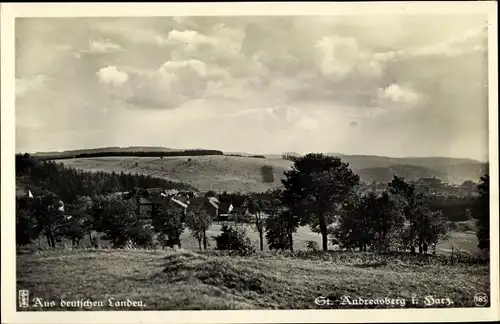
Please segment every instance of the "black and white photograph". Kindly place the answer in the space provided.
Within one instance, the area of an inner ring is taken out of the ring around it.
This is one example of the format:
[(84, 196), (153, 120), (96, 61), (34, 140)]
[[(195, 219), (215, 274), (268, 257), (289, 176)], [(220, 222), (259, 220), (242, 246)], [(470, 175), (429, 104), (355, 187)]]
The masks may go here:
[(46, 11), (15, 15), (15, 6), (2, 5), (2, 21), (10, 13), (2, 25), (2, 261), (13, 268), (2, 296), (18, 315), (55, 312), (80, 320), (74, 312), (104, 312), (126, 319), (150, 311), (192, 311), (203, 319), (203, 311), (303, 311), (302, 319), (308, 321), (308, 311), (330, 311), (327, 320), (335, 321), (340, 310), (414, 311), (413, 321), (428, 310), (483, 314), (477, 319), (498, 319), (498, 228), (498, 177), (497, 80), (497, 27), (496, 5), (488, 1), (468, 4), (472, 10), (451, 10), (465, 5), (451, 2), (425, 11), (419, 3), (398, 12), (391, 3), (360, 3), (312, 13), (292, 9), (294, 4), (279, 3), (268, 13), (263, 2), (260, 6), (217, 4), (217, 10), (205, 3), (171, 7), (131, 4), (130, 15), (120, 14), (120, 5), (93, 6), (95, 14), (60, 5), (64, 14), (50, 14), (58, 5), (39, 6)]

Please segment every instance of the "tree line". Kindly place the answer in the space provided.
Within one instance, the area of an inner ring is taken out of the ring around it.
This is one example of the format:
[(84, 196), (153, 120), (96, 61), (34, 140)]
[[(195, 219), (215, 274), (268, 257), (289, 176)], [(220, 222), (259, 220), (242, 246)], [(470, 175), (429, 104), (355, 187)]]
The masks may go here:
[(80, 158), (105, 157), (114, 157), (118, 156), (123, 157), (168, 157), (191, 156), (220, 155), (223, 155), (223, 152), (218, 150), (208, 150), (201, 149), (197, 150), (187, 150), (166, 152), (156, 151), (120, 151), (98, 152), (94, 152), (70, 154), (61, 153), (52, 155), (45, 155), (38, 158), (44, 160), (55, 160), (59, 159)]

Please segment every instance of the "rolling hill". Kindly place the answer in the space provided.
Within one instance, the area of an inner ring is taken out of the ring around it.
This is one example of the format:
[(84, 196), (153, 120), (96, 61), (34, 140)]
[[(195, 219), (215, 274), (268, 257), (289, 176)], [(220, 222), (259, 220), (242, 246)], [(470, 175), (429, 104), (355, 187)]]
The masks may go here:
[[(292, 162), (278, 159), (261, 159), (244, 157), (222, 156), (197, 156), (193, 157), (166, 157), (162, 159), (157, 157), (121, 157), (83, 158), (58, 160), (68, 166), (90, 171), (119, 172), (144, 174), (181, 182), (193, 185), (202, 191), (214, 190), (219, 192), (224, 191), (234, 192), (265, 191), (280, 185), (279, 176), (283, 174), (284, 170), (291, 167)], [(261, 167), (268, 164), (273, 166), (275, 175), (274, 183), (263, 183), (260, 171)]]
[(449, 183), (460, 184), (467, 180), (478, 181), (479, 177), (488, 171), (488, 163), (470, 159), (438, 157), (415, 157), (399, 158), (375, 156), (363, 155), (346, 155), (330, 153), (327, 155), (338, 156), (344, 161), (349, 163), (352, 169), (364, 174), (364, 176), (382, 182), (387, 181), (387, 174), (392, 173), (410, 180), (421, 177), (431, 177), (435, 176)]
[[(119, 172), (144, 174), (190, 184), (202, 191), (214, 190), (219, 192), (223, 191), (236, 192), (262, 191), (280, 186), (284, 171), (292, 167), (292, 162), (277, 158), (258, 159), (249, 157), (223, 156), (194, 156), (192, 157), (109, 157), (68, 159), (58, 160), (68, 166), (91, 171)], [(369, 157), (362, 159), (356, 156), (343, 156), (342, 160), (349, 162), (353, 170), (358, 173), (364, 182), (389, 182), (394, 175), (401, 176), (408, 180), (415, 180), (421, 177), (431, 177), (436, 176), (446, 182), (455, 183), (461, 183), (466, 180), (477, 181), (486, 165), (476, 162), (451, 164), (448, 160), (444, 163), (438, 159), (434, 164), (425, 159), (418, 159), (414, 160), (421, 165), (400, 163), (402, 162), (413, 162), (391, 158)], [(263, 182), (260, 170), (263, 165), (273, 165), (275, 180), (269, 183)], [(392, 162), (400, 164), (388, 164)], [(433, 167), (421, 166), (426, 165)]]

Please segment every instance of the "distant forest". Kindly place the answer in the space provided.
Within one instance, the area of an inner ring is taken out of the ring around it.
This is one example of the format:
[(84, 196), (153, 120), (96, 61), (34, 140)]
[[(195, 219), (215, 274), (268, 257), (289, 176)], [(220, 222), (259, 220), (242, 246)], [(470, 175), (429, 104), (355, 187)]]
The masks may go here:
[(450, 221), (466, 221), (471, 218), (470, 213), (473, 209), (476, 203), (477, 199), (472, 197), (471, 198), (465, 197), (429, 197), (425, 200), (431, 210), (436, 211), (441, 211), (446, 219)]
[(254, 158), (259, 158), (264, 159), (267, 157), (263, 155), (250, 155), (234, 154), (225, 154), (225, 156), (239, 157)]
[(136, 152), (125, 151), (94, 152), (84, 153), (70, 154), (62, 152), (63, 153), (56, 153), (52, 155), (45, 155), (37, 157), (40, 160), (53, 160), (75, 158), (107, 157), (119, 156), (124, 157), (167, 157), (190, 156), (219, 155), (223, 155), (223, 152), (218, 150), (184, 150), (182, 151), (163, 152), (159, 151), (134, 151)]

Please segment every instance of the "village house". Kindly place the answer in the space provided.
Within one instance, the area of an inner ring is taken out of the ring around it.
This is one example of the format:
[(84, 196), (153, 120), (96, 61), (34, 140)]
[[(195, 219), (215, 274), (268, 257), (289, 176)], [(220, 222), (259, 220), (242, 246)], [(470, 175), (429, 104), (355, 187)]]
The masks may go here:
[(416, 184), (421, 185), (425, 185), (432, 189), (439, 189), (443, 187), (442, 180), (438, 178), (434, 177), (432, 178), (421, 178), (416, 181)]
[(162, 188), (148, 188), (144, 190), (146, 191), (148, 196), (158, 196), (162, 194), (162, 193), (165, 194), (165, 190)]
[(198, 197), (196, 193), (185, 191), (184, 193), (174, 189), (170, 190), (164, 190), (161, 188), (142, 189), (134, 190), (135, 195), (129, 195), (124, 199), (136, 198), (138, 203), (138, 212), (142, 214), (150, 217), (161, 207), (179, 209), (185, 217), (189, 209), (200, 208), (205, 208), (213, 218), (217, 218), (219, 213), (218, 200), (214, 197), (208, 198), (202, 197)]
[(173, 197), (171, 198), (160, 195), (158, 196), (154, 196), (146, 198), (144, 197), (140, 197), (138, 203), (138, 210), (140, 214), (145, 215), (151, 217), (160, 207), (171, 208), (175, 208), (181, 210), (185, 214), (187, 208), (187, 204), (183, 203), (184, 202), (178, 200)]
[(189, 203), (187, 207), (187, 212), (200, 210), (201, 209), (205, 209), (208, 213), (213, 219), (217, 219), (219, 216), (219, 207), (218, 200), (212, 197), (206, 198), (208, 197), (194, 197), (189, 200)]

